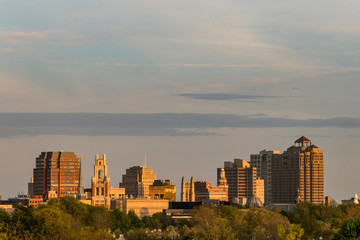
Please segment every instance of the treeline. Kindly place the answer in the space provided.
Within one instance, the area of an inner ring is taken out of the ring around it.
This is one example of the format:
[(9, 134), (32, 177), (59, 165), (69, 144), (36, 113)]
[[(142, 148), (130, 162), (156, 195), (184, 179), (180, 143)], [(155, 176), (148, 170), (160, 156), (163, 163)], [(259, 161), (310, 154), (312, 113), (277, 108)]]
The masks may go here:
[(310, 239), (359, 239), (360, 235), (360, 205), (342, 205), (335, 207), (313, 204), (305, 202), (297, 204), (292, 213), (283, 211), (278, 208), (271, 211), (264, 209), (242, 209), (232, 206), (213, 207), (203, 206), (193, 210), (193, 219), (174, 222), (161, 212), (152, 216), (139, 219), (133, 211), (126, 214), (118, 210), (110, 211), (102, 207), (96, 207), (84, 204), (73, 198), (60, 198), (52, 200), (36, 209), (32, 207), (19, 207), (11, 214), (0, 210), (0, 239), (103, 239), (118, 239), (121, 234), (128, 240), (139, 239), (159, 240), (174, 239), (182, 240), (191, 239), (231, 240), (240, 239), (277, 239), (281, 240)]

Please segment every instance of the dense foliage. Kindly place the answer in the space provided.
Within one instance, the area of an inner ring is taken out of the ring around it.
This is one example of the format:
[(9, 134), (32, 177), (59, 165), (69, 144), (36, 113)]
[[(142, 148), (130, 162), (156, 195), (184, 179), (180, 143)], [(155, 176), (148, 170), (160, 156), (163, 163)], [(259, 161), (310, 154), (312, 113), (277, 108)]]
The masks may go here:
[(117, 239), (122, 233), (127, 240), (140, 239), (177, 239), (181, 240), (192, 239), (232, 240), (239, 239), (277, 239), (281, 240), (310, 239), (356, 239), (360, 239), (360, 205), (342, 205), (335, 207), (313, 204), (305, 202), (296, 205), (293, 212), (285, 212), (278, 208), (271, 211), (264, 209), (241, 209), (232, 206), (214, 207), (201, 206), (193, 211), (193, 216), (192, 220), (171, 221), (166, 215), (159, 213), (140, 219), (132, 210), (127, 214), (118, 210), (110, 211), (102, 207), (96, 207), (84, 204), (73, 198), (61, 198), (52, 200), (36, 209), (32, 207), (19, 207), (11, 214), (0, 210), (0, 239), (103, 239)]

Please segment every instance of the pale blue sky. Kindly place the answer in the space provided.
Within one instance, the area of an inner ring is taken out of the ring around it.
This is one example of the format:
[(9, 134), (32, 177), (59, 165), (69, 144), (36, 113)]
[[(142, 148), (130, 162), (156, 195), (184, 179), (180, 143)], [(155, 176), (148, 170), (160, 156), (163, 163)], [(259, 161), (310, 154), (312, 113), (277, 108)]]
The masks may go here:
[[(360, 78), (360, 51), (358, 45), (360, 41), (360, 2), (351, 0), (335, 1), (180, 1), (47, 1), (0, 0), (0, 149), (3, 154), (3, 162), (10, 160), (8, 165), (0, 170), (0, 191), (6, 196), (14, 195), (18, 191), (25, 191), (27, 179), (31, 177), (36, 157), (42, 151), (58, 150), (73, 151), (83, 156), (89, 170), (83, 174), (89, 183), (94, 154), (108, 153), (112, 185), (117, 186), (125, 169), (142, 161), (143, 155), (146, 151), (159, 178), (169, 178), (178, 184), (182, 175), (200, 180), (208, 180), (215, 184), (216, 168), (232, 158), (239, 157), (249, 160), (249, 154), (268, 148), (283, 151), (304, 134), (325, 151), (325, 192), (339, 201), (360, 190), (356, 182), (357, 170), (360, 166), (357, 150), (360, 143)], [(42, 114), (28, 115), (4, 114), (10, 112), (25, 113), (63, 113), (51, 117)], [(115, 115), (70, 115), (65, 113), (114, 113)], [(18, 174), (14, 174), (16, 166), (24, 166)], [(340, 169), (348, 175), (332, 174)], [(15, 186), (6, 185), (10, 179)]]

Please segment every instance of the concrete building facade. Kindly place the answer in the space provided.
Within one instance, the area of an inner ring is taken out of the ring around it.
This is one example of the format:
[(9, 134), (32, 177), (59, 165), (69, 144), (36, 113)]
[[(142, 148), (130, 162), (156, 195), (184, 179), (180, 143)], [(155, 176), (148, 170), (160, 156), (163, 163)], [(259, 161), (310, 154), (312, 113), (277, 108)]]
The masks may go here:
[(322, 204), (324, 200), (324, 165), (323, 152), (308, 139), (303, 136), (296, 140), (293, 146), (289, 147), (283, 154), (273, 156), (271, 164), (271, 199), (272, 203), (294, 203), (300, 201), (308, 201), (315, 204)]
[(48, 192), (52, 191), (56, 193), (57, 197), (74, 196), (78, 191), (79, 172), (80, 162), (80, 158), (77, 157), (74, 152), (53, 151), (55, 152), (42, 152), (36, 159), (36, 167), (33, 171), (34, 176), (33, 189), (33, 195), (41, 196), (45, 199), (49, 198), (48, 197)]
[(151, 216), (156, 213), (161, 212), (169, 208), (169, 200), (161, 199), (136, 198), (126, 198), (122, 199), (117, 199), (111, 200), (111, 210), (118, 209), (123, 212), (127, 213), (131, 210), (135, 210), (134, 211), (138, 217), (142, 218), (146, 216)]
[(273, 157), (273, 155), (280, 155), (280, 151), (266, 150), (264, 150), (259, 152), (259, 154), (251, 154), (250, 157), (250, 165), (256, 168), (257, 170), (257, 177), (264, 180), (264, 199), (263, 203), (267, 204), (271, 203), (271, 164)]
[(126, 195), (130, 197), (130, 196), (135, 197), (149, 197), (149, 186), (153, 184), (153, 183), (156, 179), (156, 175), (154, 174), (153, 173), (153, 169), (147, 168), (144, 166), (135, 166), (128, 169), (126, 169), (126, 174), (122, 175), (122, 182), (119, 184), (120, 188), (125, 188)]

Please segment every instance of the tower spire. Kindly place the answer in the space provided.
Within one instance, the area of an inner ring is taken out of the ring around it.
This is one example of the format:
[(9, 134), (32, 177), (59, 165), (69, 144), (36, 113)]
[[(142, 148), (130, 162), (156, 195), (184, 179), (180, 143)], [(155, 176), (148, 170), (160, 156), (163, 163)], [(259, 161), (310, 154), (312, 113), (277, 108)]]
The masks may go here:
[(80, 156), (80, 161), (79, 172), (78, 187), (78, 193), (80, 194), (84, 194), (83, 180), (82, 169), (82, 156)]

